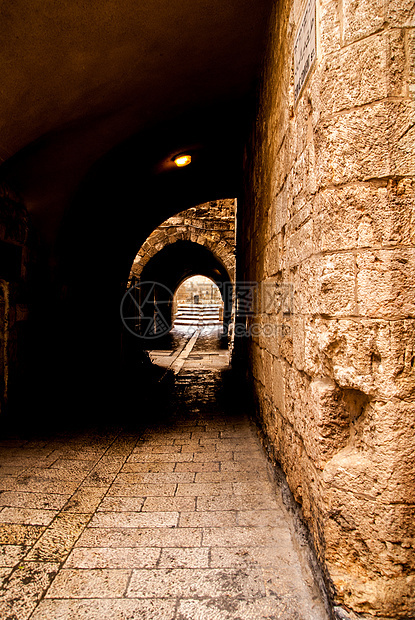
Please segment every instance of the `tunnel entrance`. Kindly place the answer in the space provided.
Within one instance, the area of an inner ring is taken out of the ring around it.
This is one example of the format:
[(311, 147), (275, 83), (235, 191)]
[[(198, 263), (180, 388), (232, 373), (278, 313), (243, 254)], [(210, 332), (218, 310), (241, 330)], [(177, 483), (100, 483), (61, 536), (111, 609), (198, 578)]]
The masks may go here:
[(184, 281), (176, 290), (173, 300), (173, 328), (179, 330), (187, 327), (208, 326), (215, 328), (223, 324), (223, 313), (224, 303), (219, 288), (211, 279), (204, 276), (193, 276)]
[(211, 278), (199, 275), (187, 278), (178, 285), (174, 293), (163, 284), (147, 280), (127, 290), (124, 310), (129, 307), (134, 313), (123, 320), (131, 322), (125, 325), (129, 332), (137, 336), (146, 354), (154, 365), (160, 368), (171, 371), (174, 375), (178, 374), (185, 364), (187, 369), (212, 369), (220, 370), (229, 366), (230, 352), (228, 345), (228, 338), (224, 336), (224, 304), (223, 291)]
[[(142, 367), (146, 367), (146, 374), (152, 375), (152, 367), (168, 368), (184, 348), (190, 354), (197, 340), (197, 348), (203, 341), (210, 350), (221, 351), (228, 350), (224, 364), (228, 364), (233, 345), (234, 302), (233, 293), (235, 274), (235, 227), (236, 199), (222, 199), (200, 204), (180, 212), (161, 223), (145, 240), (135, 257), (130, 270), (128, 287), (121, 304), (121, 316), (124, 326), (122, 338), (123, 375), (136, 377), (139, 368), (142, 376)], [(147, 364), (149, 358), (156, 364)]]
[(174, 326), (170, 333), (170, 340), (163, 340), (164, 348), (161, 344), (147, 351), (152, 364), (163, 369), (175, 377), (180, 373), (198, 371), (202, 373), (210, 371), (222, 371), (228, 369), (230, 362), (230, 350), (223, 343), (221, 324), (205, 324), (199, 321), (198, 323)]

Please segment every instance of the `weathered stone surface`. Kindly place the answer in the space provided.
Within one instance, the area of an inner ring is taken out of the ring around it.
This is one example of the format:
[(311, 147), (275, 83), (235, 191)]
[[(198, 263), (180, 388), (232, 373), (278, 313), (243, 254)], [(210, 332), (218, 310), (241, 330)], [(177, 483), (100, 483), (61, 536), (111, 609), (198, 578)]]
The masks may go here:
[(395, 27), (415, 27), (415, 16), (413, 3), (409, 0), (387, 0), (386, 5), (386, 18), (391, 25)]
[(388, 94), (394, 96), (404, 96), (406, 87), (405, 72), (406, 59), (405, 56), (405, 30), (401, 29), (393, 29), (388, 33), (387, 40), (387, 57), (389, 60)]
[(329, 255), (312, 257), (301, 264), (296, 274), (294, 302), (295, 313), (303, 314), (309, 312), (313, 314), (321, 314), (333, 316), (354, 315), (356, 310), (355, 287), (355, 256), (351, 253), (338, 253)]
[(332, 184), (339, 184), (354, 181), (362, 181), (378, 177), (387, 177), (390, 173), (390, 153), (385, 129), (389, 124), (389, 109), (386, 103), (376, 103), (370, 107), (349, 111), (338, 117), (322, 122), (318, 125), (316, 134), (317, 170), (320, 186), (326, 186)]
[(413, 352), (415, 345), (414, 320), (410, 319), (400, 321), (366, 320), (362, 321), (349, 319), (333, 320), (318, 318), (306, 320), (304, 325), (305, 337), (298, 345), (296, 352), (296, 363), (312, 376), (324, 375), (332, 378), (340, 387), (359, 390), (368, 395), (386, 398), (412, 398), (414, 391), (414, 381)]
[(264, 598), (260, 600), (253, 601), (241, 601), (237, 599), (229, 599), (228, 597), (224, 600), (219, 599), (208, 603), (202, 600), (184, 600), (180, 602), (178, 619), (183, 620), (230, 620), (235, 617), (239, 617), (248, 620), (264, 619), (274, 616), (286, 620), (292, 619), (292, 612), (282, 603), (277, 595)]
[(53, 583), (46, 594), (46, 598), (98, 598), (102, 597), (117, 598), (122, 597), (126, 589), (130, 575), (131, 570), (119, 569), (91, 569), (87, 571), (83, 571), (71, 569), (61, 569)]
[(409, 88), (412, 89), (412, 96), (414, 95), (413, 86), (415, 79), (415, 29), (411, 29), (413, 30), (408, 31), (408, 48), (409, 48), (408, 52), (409, 58), (408, 57), (409, 62), (410, 82)]
[(146, 571), (134, 570), (127, 593), (127, 597), (140, 598), (150, 598), (154, 596), (186, 598), (203, 598), (208, 597), (213, 598), (226, 596), (229, 590), (244, 598), (250, 598), (265, 594), (261, 572), (251, 570), (249, 575), (240, 570), (229, 569), (225, 572), (221, 569), (159, 569)]
[(0, 549), (0, 567), (14, 567), (24, 556), (27, 552), (28, 548), (23, 545), (2, 545)]
[(5, 545), (29, 545), (34, 543), (46, 528), (44, 527), (36, 525), (14, 524), (3, 524), (0, 530), (0, 544)]
[(406, 317), (415, 315), (415, 290), (412, 284), (415, 274), (415, 249), (372, 251), (364, 252), (358, 255), (356, 260), (357, 266), (357, 301), (360, 314), (368, 317), (402, 319)]
[(160, 549), (154, 548), (114, 548), (80, 548), (73, 549), (65, 564), (65, 568), (96, 569), (120, 569), (143, 568), (155, 568), (157, 562), (160, 556)]
[(0, 603), (0, 613), (2, 618), (28, 618), (41, 599), (59, 570), (59, 564), (46, 562), (25, 562), (19, 565), (2, 586), (2, 597)]
[[(264, 64), (261, 97), (245, 163), (246, 191), (240, 210), (241, 235), (248, 250), (240, 256), (245, 280), (263, 282), (273, 274), (280, 284), (293, 286), (294, 301), (292, 315), (284, 318), (285, 332), (283, 338), (252, 337), (247, 347), (255, 398), (270, 452), (281, 465), (311, 531), (318, 554), (334, 587), (334, 601), (367, 617), (414, 619), (413, 552), (414, 495), (412, 482), (415, 478), (413, 404), (415, 384), (414, 365), (414, 173), (414, 12), (413, 1), (369, 0), (322, 1), (318, 6), (318, 57), (298, 102), (294, 106), (292, 70), (286, 71), (304, 5), (301, 1), (276, 2), (269, 34), (268, 56)], [(272, 261), (271, 238), (279, 258)], [(249, 321), (263, 326), (262, 315)], [(277, 321), (276, 312), (266, 321)]]
[(340, 19), (338, 11), (338, 4), (336, 0), (331, 0), (322, 4), (320, 8), (320, 41), (323, 55), (326, 55), (332, 52), (340, 49), (341, 42), (340, 23)]
[[(386, 47), (386, 42), (382, 34), (355, 43), (336, 52), (325, 59), (321, 75), (321, 88), (320, 97), (321, 113), (323, 117), (356, 106), (361, 106), (384, 98), (387, 94)], [(335, 82), (336, 87), (332, 88)]]
[(176, 602), (164, 599), (141, 600), (111, 599), (44, 599), (34, 613), (33, 620), (43, 620), (48, 617), (57, 620), (94, 620), (98, 617), (102, 620), (110, 620), (115, 618), (124, 620), (136, 618), (143, 620), (171, 620), (175, 615)]
[(315, 203), (314, 218), (314, 241), (317, 251), (335, 251), (339, 249), (350, 249), (382, 245), (413, 244), (415, 240), (414, 199), (414, 190), (410, 181), (405, 184), (390, 183), (379, 186), (368, 184), (360, 184), (338, 189), (328, 189), (320, 193)]
[(389, 104), (389, 127), (390, 125), (389, 137), (391, 157), (391, 170), (392, 174), (398, 177), (405, 175), (412, 177), (412, 181), (415, 174), (415, 162), (413, 156), (413, 146), (415, 138), (414, 111), (414, 106), (413, 101), (403, 101)]
[(41, 525), (48, 526), (55, 516), (56, 516), (57, 512), (52, 510), (43, 510), (24, 508), (17, 508), (15, 507), (11, 508), (5, 507), (0, 514), (0, 524), (9, 523), (18, 523), (30, 525)]
[(85, 527), (91, 516), (87, 514), (74, 514), (62, 512), (56, 518), (40, 538), (27, 556), (27, 560), (33, 561), (54, 562), (61, 562), (67, 557), (73, 545)]
[(343, 33), (345, 43), (350, 43), (367, 36), (379, 30), (383, 27), (385, 18), (384, 13), (384, 4), (382, 0), (372, 0), (368, 1), (362, 0), (346, 0), (343, 4)]
[(81, 486), (72, 496), (66, 505), (64, 506), (63, 510), (70, 513), (80, 513), (91, 514), (97, 507), (106, 493), (107, 489), (106, 487), (100, 487)]

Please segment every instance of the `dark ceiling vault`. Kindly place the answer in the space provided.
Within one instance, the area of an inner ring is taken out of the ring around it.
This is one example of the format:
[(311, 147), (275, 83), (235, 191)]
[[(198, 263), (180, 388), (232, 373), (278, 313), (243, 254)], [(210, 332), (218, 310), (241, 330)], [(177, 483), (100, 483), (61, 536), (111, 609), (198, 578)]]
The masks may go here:
[[(2, 102), (0, 106), (0, 160), (7, 161), (4, 171), (21, 192), (44, 241), (53, 246), (63, 217), (85, 176), (94, 164), (116, 147), (117, 156), (121, 156), (121, 145), (126, 141), (126, 153), (136, 165), (134, 177), (142, 183), (145, 176), (165, 174), (171, 154), (191, 147), (209, 167), (204, 175), (197, 171), (196, 182), (205, 177), (203, 193), (210, 200), (209, 183), (213, 194), (219, 191), (225, 171), (230, 178), (240, 157), (241, 139), (246, 128), (249, 104), (263, 48), (269, 0), (168, 0), (101, 0), (79, 1), (17, 0), (0, 8), (1, 30), (0, 62), (2, 77)], [(217, 158), (214, 164), (205, 156), (208, 152)], [(192, 179), (188, 171), (187, 184)]]
[[(28, 210), (38, 253), (36, 272), (24, 302), (30, 306), (27, 345), (26, 397), (44, 403), (47, 394), (52, 415), (62, 404), (62, 394), (72, 417), (89, 389), (90, 406), (82, 405), (82, 411), (103, 413), (96, 403), (99, 394), (106, 403), (110, 388), (117, 394), (121, 335), (120, 302), (135, 253), (154, 228), (175, 213), (209, 200), (238, 197), (242, 186), (242, 152), (252, 118), (255, 86), (263, 50), (270, 0), (14, 0), (0, 5), (0, 164), (0, 179), (19, 192)], [(189, 148), (193, 154), (192, 164), (183, 170), (175, 168), (171, 157)]]

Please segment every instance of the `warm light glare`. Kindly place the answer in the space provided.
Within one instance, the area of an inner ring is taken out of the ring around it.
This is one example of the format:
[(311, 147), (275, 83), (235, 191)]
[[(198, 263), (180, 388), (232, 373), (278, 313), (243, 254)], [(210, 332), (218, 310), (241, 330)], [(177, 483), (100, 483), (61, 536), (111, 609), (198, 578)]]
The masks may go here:
[(174, 158), (174, 162), (178, 167), (182, 167), (186, 166), (191, 163), (191, 156), (189, 155), (180, 155)]

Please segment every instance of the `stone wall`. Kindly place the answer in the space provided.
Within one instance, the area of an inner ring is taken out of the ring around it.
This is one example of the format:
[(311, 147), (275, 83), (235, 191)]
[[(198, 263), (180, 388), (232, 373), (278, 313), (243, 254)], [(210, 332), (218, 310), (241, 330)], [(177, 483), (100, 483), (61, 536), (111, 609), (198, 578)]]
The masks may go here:
[(14, 391), (22, 390), (22, 386), (18, 387), (19, 380), (24, 374), (25, 353), (24, 349), (25, 327), (28, 317), (27, 290), (27, 283), (29, 255), (28, 244), (29, 225), (27, 212), (17, 195), (5, 184), (0, 184), (0, 414), (4, 414)]
[(298, 103), (294, 107), (293, 44), (305, 1), (283, 0), (277, 3), (272, 16), (256, 121), (245, 155), (246, 196), (239, 210), (241, 276), (294, 294), (291, 306), (274, 311), (262, 307), (251, 321), (285, 327), (271, 338), (263, 332), (251, 337), (247, 349), (259, 413), (275, 460), (281, 463), (294, 497), (300, 504), (335, 603), (366, 617), (415, 618), (414, 574), (415, 510), (415, 369), (415, 255), (415, 111), (415, 54), (414, 5), (412, 0), (317, 0), (317, 59)]
[(225, 199), (202, 204), (198, 206), (181, 212), (165, 221), (151, 233), (138, 252), (131, 269), (130, 278), (134, 277), (139, 278), (145, 266), (155, 254), (165, 247), (178, 241), (190, 241), (202, 245), (211, 251), (227, 270), (231, 281), (235, 276), (235, 222), (236, 200), (230, 199)]

